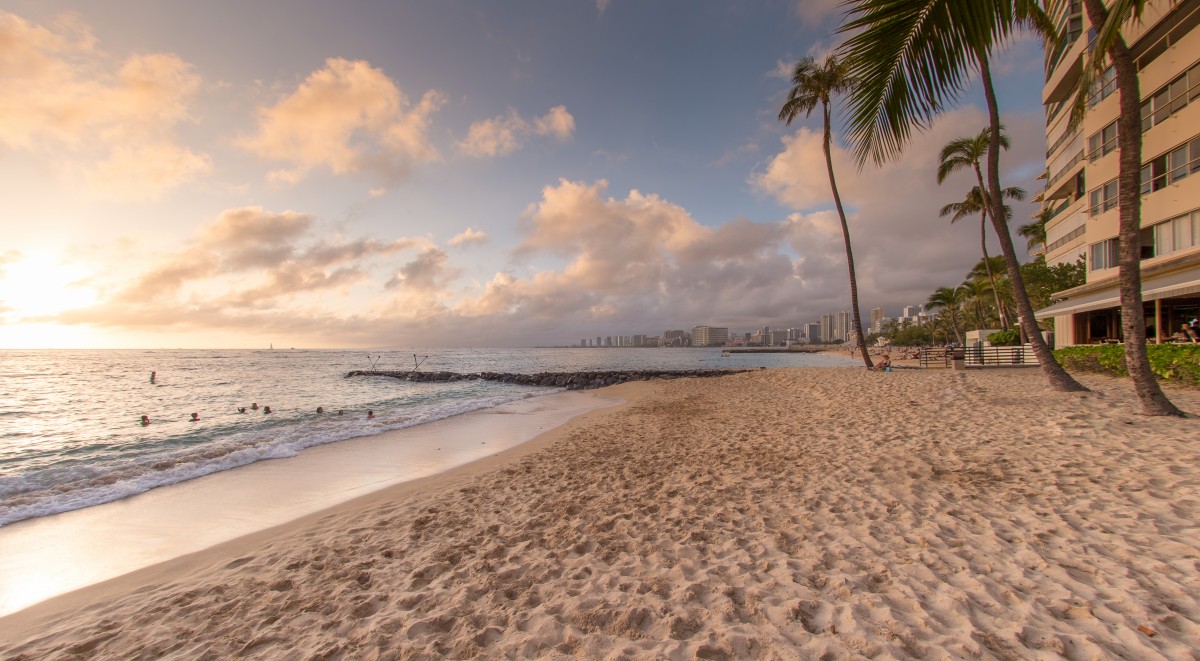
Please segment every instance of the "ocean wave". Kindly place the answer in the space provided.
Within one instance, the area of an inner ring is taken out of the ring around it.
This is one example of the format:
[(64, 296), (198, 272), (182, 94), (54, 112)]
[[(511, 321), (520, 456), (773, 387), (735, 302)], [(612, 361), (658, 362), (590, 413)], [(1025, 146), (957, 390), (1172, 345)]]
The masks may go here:
[(384, 408), (373, 421), (360, 417), (328, 415), (316, 420), (299, 420), (270, 428), (236, 433), (201, 444), (169, 448), (132, 457), (124, 455), (105, 460), (44, 469), (21, 475), (0, 476), (0, 526), (31, 518), (56, 514), (122, 499), (154, 489), (266, 460), (290, 457), (307, 448), (402, 429), (500, 405), (535, 395), (549, 394), (556, 390), (544, 390), (536, 393), (516, 391), (466, 399), (445, 399), (414, 409), (389, 411)]

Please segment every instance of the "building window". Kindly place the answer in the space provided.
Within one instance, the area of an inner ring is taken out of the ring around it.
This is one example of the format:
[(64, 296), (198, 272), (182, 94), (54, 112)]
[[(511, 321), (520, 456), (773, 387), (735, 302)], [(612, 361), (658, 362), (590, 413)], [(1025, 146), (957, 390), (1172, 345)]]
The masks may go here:
[(1158, 90), (1143, 102), (1141, 108), (1141, 123), (1143, 132), (1159, 124), (1185, 107), (1193, 100), (1200, 96), (1200, 64), (1196, 64), (1189, 70)]
[(1200, 137), (1195, 139), (1153, 159), (1143, 166), (1141, 173), (1141, 195), (1147, 195), (1181, 180), (1200, 169)]
[(1090, 216), (1095, 216), (1116, 207), (1118, 203), (1118, 180), (1114, 179), (1095, 189), (1090, 192), (1089, 205), (1088, 212)]
[(1185, 250), (1200, 245), (1200, 211), (1194, 211), (1152, 226), (1155, 252), (1154, 256), (1161, 256)]
[(1089, 271), (1094, 271), (1109, 268), (1115, 268), (1118, 264), (1118, 240), (1116, 237), (1091, 245), (1089, 252)]
[(1117, 146), (1117, 123), (1115, 121), (1089, 137), (1088, 146), (1088, 158), (1089, 162), (1095, 162), (1101, 157), (1115, 150)]
[(1094, 82), (1091, 94), (1089, 96), (1088, 103), (1089, 107), (1092, 107), (1113, 93), (1116, 89), (1115, 68), (1109, 67), (1102, 75), (1098, 76)]

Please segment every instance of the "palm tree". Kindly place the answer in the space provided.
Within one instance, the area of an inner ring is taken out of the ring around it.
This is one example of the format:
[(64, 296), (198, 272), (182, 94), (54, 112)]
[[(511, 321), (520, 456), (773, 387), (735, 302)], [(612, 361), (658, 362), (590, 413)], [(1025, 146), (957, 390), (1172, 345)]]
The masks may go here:
[[(979, 213), (981, 217), (981, 245), (986, 275), (994, 289), (996, 280), (993, 272), (986, 245), (987, 213), (988, 206), (986, 200), (986, 194), (980, 186), (974, 186), (963, 202), (953, 203), (944, 206), (940, 211), (940, 217), (951, 216), (951, 224), (972, 214)], [(1023, 200), (1025, 196), (1025, 191), (1018, 187), (1007, 187), (1002, 192), (1002, 196), (1015, 200)], [(1000, 316), (1001, 328), (1006, 331), (1009, 327), (1007, 317), (997, 295), (995, 303)], [(1011, 216), (1011, 209), (1005, 204), (1006, 218)], [(939, 183), (941, 183), (942, 173), (939, 167)], [(942, 160), (944, 166), (947, 160)]]
[(963, 290), (964, 303), (974, 303), (974, 307), (977, 323), (977, 330), (983, 330), (988, 327), (983, 310), (983, 304), (986, 299), (989, 298), (993, 288), (982, 278), (968, 278), (958, 287)]
[(1042, 254), (1044, 254), (1047, 243), (1046, 226), (1052, 211), (1044, 206), (1031, 223), (1023, 225), (1018, 228), (1018, 234), (1027, 240), (1027, 250), (1032, 254), (1036, 252), (1038, 246), (1042, 246)]
[(1136, 63), (1122, 34), (1122, 25), (1134, 15), (1140, 18), (1146, 0), (1109, 0), (1107, 9), (1103, 0), (1084, 0), (1083, 4), (1090, 22), (1097, 30), (1097, 37), (1080, 83), (1074, 117), (1080, 119), (1096, 73), (1105, 69), (1105, 54), (1113, 66), (1119, 98), (1120, 115), (1117, 120), (1118, 146), (1120, 150), (1118, 184), (1119, 230), (1118, 284), (1120, 296), (1122, 329), (1124, 338), (1126, 366), (1145, 414), (1182, 416), (1183, 412), (1166, 397), (1150, 367), (1147, 355), (1140, 261), (1142, 139), (1139, 78)]
[(841, 224), (848, 266), (854, 330), (857, 336), (863, 360), (867, 368), (874, 368), (867, 349), (860, 316), (856, 276), (848, 224), (836, 183), (831, 154), (831, 136), (830, 103), (832, 96), (849, 91), (854, 84), (845, 65), (834, 56), (830, 54), (820, 66), (812, 57), (805, 57), (796, 64), (791, 81), (793, 85), (778, 117), (789, 126), (799, 113), (803, 112), (807, 118), (819, 103), (823, 114), (823, 148), (832, 193)]
[(1050, 385), (1060, 391), (1087, 391), (1059, 365), (1039, 332), (1033, 332), (1037, 325), (1004, 214), (999, 172), (1001, 125), (989, 60), (992, 49), (1009, 38), (1020, 25), (1030, 25), (1052, 36), (1055, 31), (1036, 0), (847, 0), (849, 21), (838, 31), (852, 33), (841, 49), (848, 62), (851, 76), (862, 82), (849, 93), (849, 131), (860, 165), (871, 159), (879, 163), (898, 155), (914, 131), (925, 127), (946, 107), (956, 101), (977, 70), (984, 91), (989, 117), (986, 187), (993, 225), (999, 239), (1022, 325), (1028, 329), (1033, 350)]
[(927, 302), (926, 306), (930, 309), (942, 308), (949, 313), (949, 320), (958, 343), (962, 346), (963, 340), (957, 318), (957, 311), (962, 302), (964, 291), (958, 287), (941, 287), (932, 294)]

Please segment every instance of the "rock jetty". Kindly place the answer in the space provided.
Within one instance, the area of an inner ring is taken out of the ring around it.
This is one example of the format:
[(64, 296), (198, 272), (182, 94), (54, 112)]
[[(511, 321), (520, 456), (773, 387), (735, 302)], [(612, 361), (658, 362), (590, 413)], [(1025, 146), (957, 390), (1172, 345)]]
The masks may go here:
[(701, 378), (719, 377), (752, 370), (744, 369), (699, 369), (695, 370), (633, 370), (611, 371), (555, 372), (527, 374), (492, 372), (462, 373), (443, 371), (432, 371), (426, 372), (410, 371), (356, 370), (346, 373), (346, 378), (362, 376), (382, 376), (414, 382), (448, 382), (474, 380), (485, 380), (525, 385), (563, 388), (569, 390), (593, 389), (626, 382), (658, 379)]

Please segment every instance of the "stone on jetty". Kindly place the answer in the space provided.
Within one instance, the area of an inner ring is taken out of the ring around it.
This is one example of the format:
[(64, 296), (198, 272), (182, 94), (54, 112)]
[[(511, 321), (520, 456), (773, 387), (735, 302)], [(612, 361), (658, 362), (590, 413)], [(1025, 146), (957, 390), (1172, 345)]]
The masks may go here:
[(709, 378), (750, 371), (746, 369), (697, 369), (693, 370), (632, 370), (616, 371), (548, 372), (529, 374), (490, 372), (462, 373), (443, 371), (432, 372), (369, 370), (355, 370), (346, 374), (346, 378), (361, 376), (381, 376), (415, 382), (451, 382), (469, 380), (484, 380), (534, 386), (563, 388), (569, 390), (593, 389), (626, 382), (659, 379), (692, 378)]

